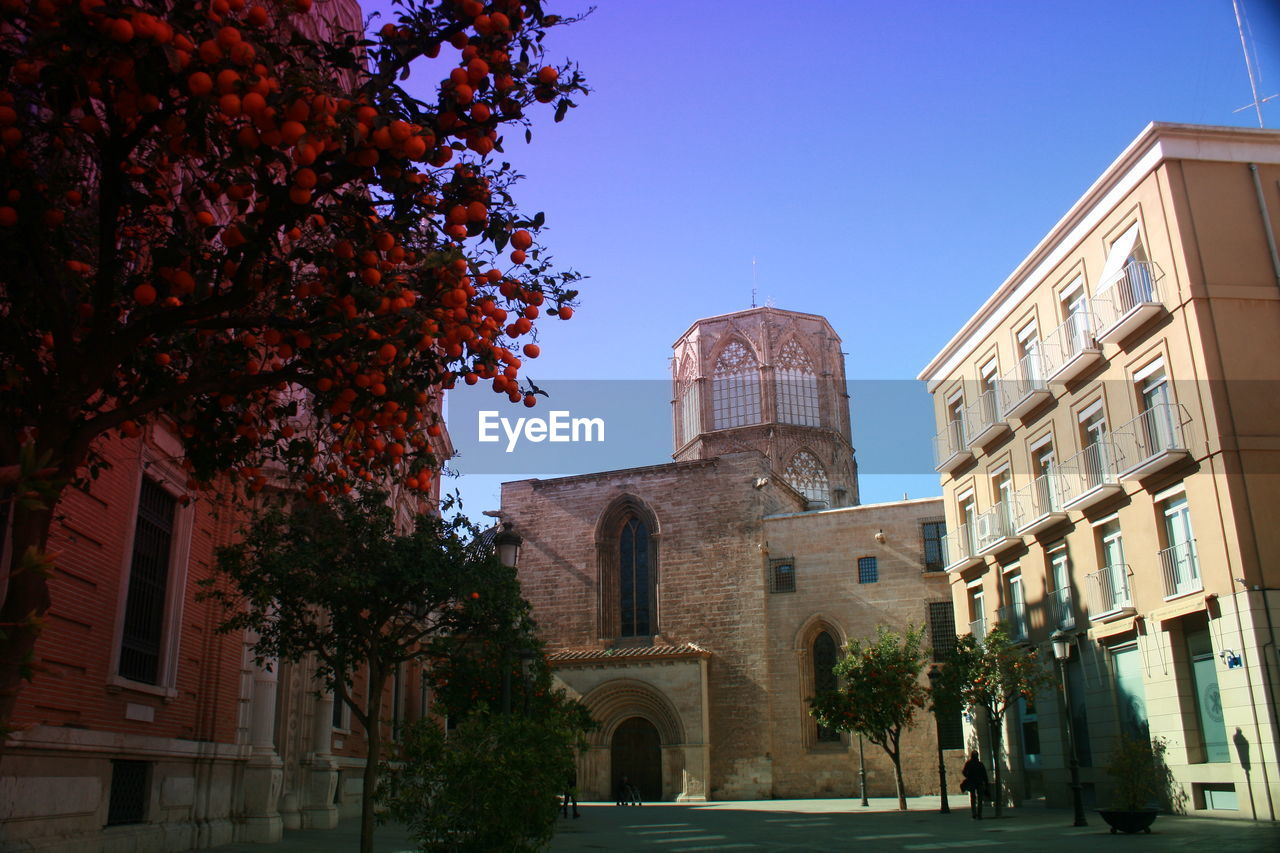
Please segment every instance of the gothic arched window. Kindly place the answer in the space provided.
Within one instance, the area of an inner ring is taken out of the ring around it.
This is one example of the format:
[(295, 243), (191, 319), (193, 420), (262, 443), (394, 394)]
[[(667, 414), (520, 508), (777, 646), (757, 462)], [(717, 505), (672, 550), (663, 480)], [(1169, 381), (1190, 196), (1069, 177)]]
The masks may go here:
[(696, 437), (701, 430), (700, 425), (699, 398), (693, 360), (686, 355), (680, 366), (677, 382), (677, 406), (678, 446), (682, 446)]
[(651, 627), (649, 545), (649, 530), (639, 517), (631, 516), (624, 521), (619, 538), (619, 576), (620, 625), (619, 635), (624, 637), (645, 636), (653, 634)]
[[(822, 631), (816, 635), (812, 645), (813, 681), (815, 695), (837, 689), (838, 685), (834, 670), (837, 660), (837, 646), (831, 634), (826, 631)], [(837, 730), (817, 725), (817, 741), (822, 742), (838, 742), (841, 736)]]
[(784, 473), (784, 479), (790, 486), (810, 501), (828, 504), (830, 497), (829, 479), (825, 470), (814, 454), (802, 449), (793, 456)]
[(785, 423), (810, 426), (820, 426), (820, 410), (817, 377), (810, 359), (798, 342), (793, 337), (784, 346), (779, 354), (775, 368), (775, 387), (777, 399), (778, 421)]
[(742, 341), (733, 340), (720, 353), (713, 372), (712, 401), (714, 430), (760, 423), (761, 413), (759, 371), (757, 361), (751, 350)]

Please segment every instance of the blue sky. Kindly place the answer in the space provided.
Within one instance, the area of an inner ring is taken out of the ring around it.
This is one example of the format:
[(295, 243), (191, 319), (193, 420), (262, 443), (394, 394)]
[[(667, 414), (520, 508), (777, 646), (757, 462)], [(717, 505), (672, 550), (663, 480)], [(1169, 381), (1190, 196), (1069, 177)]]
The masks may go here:
[[(987, 2), (812, 0), (802, 4), (757, 0), (603, 0), (584, 22), (552, 32), (550, 58), (579, 62), (594, 91), (562, 124), (539, 121), (531, 145), (509, 140), (507, 156), (527, 177), (516, 196), (526, 210), (547, 213), (544, 240), (560, 263), (588, 275), (575, 319), (542, 324), (542, 356), (523, 371), (533, 379), (662, 379), (672, 343), (696, 318), (750, 307), (754, 274), (760, 302), (825, 315), (843, 339), (849, 379), (911, 379), (1128, 143), (1152, 120), (1257, 127), (1254, 111), (1234, 112), (1252, 100), (1231, 0), (1081, 0), (1077, 2)], [(1280, 92), (1280, 1), (1243, 0), (1259, 58), (1263, 96)], [(863, 502), (939, 493), (936, 475), (863, 477)], [(521, 477), (516, 467), (507, 475), (464, 476), (445, 484), (461, 490), (468, 515), (498, 507), (498, 482)], [(567, 15), (588, 7), (574, 0), (546, 0), (548, 10)], [(1267, 127), (1280, 128), (1279, 98), (1262, 107)], [(366, 1), (367, 12), (388, 5)]]

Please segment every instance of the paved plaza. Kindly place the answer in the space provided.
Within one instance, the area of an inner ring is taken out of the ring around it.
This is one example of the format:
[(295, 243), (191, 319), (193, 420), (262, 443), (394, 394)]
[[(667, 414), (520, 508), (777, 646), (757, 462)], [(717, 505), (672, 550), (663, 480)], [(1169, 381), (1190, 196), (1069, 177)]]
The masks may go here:
[[(872, 799), (866, 809), (855, 799), (775, 800), (685, 804), (660, 803), (637, 808), (598, 803), (581, 804), (581, 819), (561, 819), (549, 853), (576, 853), (580, 851), (634, 851), (638, 853), (717, 853), (723, 851), (778, 851), (816, 853), (843, 851), (932, 851), (988, 849), (1042, 853), (1086, 853), (1218, 849), (1235, 853), (1272, 853), (1280, 849), (1280, 822), (1229, 820), (1163, 815), (1157, 820), (1150, 835), (1112, 836), (1101, 818), (1090, 812), (1088, 827), (1071, 827), (1071, 812), (1031, 806), (1006, 811), (1006, 817), (973, 821), (964, 802), (952, 797), (953, 813), (940, 815), (936, 796), (909, 799), (909, 812), (899, 813), (894, 799)], [(234, 845), (218, 848), (221, 853), (345, 853), (358, 850), (358, 823), (346, 820), (336, 831), (287, 832), (285, 840), (275, 845)], [(378, 829), (376, 853), (410, 853), (415, 847), (401, 827), (385, 826)]]

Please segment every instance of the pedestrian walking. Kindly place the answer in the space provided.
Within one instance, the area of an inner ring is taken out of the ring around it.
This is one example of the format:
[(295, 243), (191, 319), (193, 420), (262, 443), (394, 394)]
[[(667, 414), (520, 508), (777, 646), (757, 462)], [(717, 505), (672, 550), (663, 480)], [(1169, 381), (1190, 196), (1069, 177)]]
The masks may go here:
[(630, 805), (631, 795), (631, 785), (627, 776), (623, 775), (619, 779), (615, 786), (616, 800), (616, 805), (621, 806)]
[(580, 817), (577, 800), (577, 771), (575, 765), (569, 773), (566, 779), (566, 788), (563, 796), (562, 809), (562, 817), (569, 817), (569, 806), (572, 801), (573, 814), (572, 816), (576, 819)]
[(980, 759), (978, 751), (974, 750), (970, 754), (969, 758), (962, 769), (963, 780), (960, 787), (962, 792), (966, 792), (970, 795), (971, 815), (973, 819), (982, 819), (982, 811), (983, 801), (988, 795), (988, 787), (989, 781), (987, 771)]

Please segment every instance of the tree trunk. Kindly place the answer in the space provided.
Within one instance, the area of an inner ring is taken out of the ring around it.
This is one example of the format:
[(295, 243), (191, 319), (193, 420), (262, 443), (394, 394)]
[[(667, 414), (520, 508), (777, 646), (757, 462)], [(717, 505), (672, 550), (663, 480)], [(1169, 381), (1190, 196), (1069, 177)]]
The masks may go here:
[(373, 853), (374, 832), (376, 819), (374, 799), (378, 777), (381, 743), (381, 715), (386, 677), (378, 666), (372, 664), (369, 669), (370, 686), (369, 695), (369, 706), (366, 711), (366, 729), (367, 751), (363, 779), (360, 840), (360, 853)]
[(43, 617), (50, 605), (48, 579), (44, 571), (19, 569), (24, 555), (32, 546), (42, 555), (46, 550), (53, 514), (52, 508), (30, 509), (15, 504), (13, 512), (13, 523), (6, 595), (0, 608), (0, 680), (0, 751), (3, 751), (3, 733), (9, 729), (19, 694), (34, 662), (34, 648), (43, 624)]
[(900, 733), (896, 733), (891, 736), (892, 749), (886, 747), (886, 751), (891, 759), (894, 768), (895, 782), (898, 801), (898, 810), (907, 811), (906, 795), (901, 766)]
[(994, 777), (993, 791), (994, 817), (1000, 817), (1002, 813), (1003, 800), (1001, 767), (1002, 719), (992, 714), (990, 728), (992, 748), (992, 758)]

